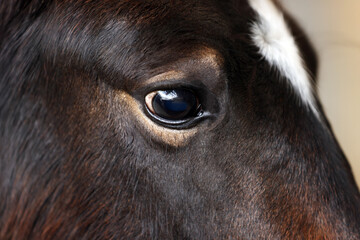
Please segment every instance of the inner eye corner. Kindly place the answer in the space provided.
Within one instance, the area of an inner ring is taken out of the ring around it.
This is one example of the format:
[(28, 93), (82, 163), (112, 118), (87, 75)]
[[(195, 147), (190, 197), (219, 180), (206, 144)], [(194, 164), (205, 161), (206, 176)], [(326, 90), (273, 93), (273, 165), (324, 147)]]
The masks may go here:
[(150, 111), (154, 114), (155, 114), (155, 112), (152, 106), (152, 101), (154, 97), (157, 93), (157, 91), (152, 91), (154, 92), (151, 92), (145, 96), (145, 105), (149, 110)]

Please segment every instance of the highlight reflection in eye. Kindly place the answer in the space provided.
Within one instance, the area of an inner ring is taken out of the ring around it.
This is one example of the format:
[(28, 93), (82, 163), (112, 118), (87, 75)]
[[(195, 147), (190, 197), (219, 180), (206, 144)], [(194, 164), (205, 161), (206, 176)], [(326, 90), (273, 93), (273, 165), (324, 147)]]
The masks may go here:
[(189, 119), (197, 116), (201, 108), (201, 105), (196, 95), (190, 90), (186, 89), (179, 88), (177, 89), (165, 90), (161, 90), (150, 93), (145, 97), (145, 102), (147, 107), (151, 113), (163, 120), (168, 121), (179, 121)]

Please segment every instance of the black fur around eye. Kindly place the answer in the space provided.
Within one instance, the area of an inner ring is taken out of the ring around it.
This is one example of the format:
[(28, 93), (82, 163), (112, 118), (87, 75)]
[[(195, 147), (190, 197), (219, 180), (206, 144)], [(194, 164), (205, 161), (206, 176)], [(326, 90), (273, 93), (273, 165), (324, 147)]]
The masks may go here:
[(166, 90), (162, 90), (156, 91), (151, 93), (146, 96), (146, 105), (149, 110), (160, 122), (164, 122), (168, 124), (179, 124), (196, 117), (201, 109), (201, 106), (197, 97), (191, 90), (179, 88), (178, 89)]

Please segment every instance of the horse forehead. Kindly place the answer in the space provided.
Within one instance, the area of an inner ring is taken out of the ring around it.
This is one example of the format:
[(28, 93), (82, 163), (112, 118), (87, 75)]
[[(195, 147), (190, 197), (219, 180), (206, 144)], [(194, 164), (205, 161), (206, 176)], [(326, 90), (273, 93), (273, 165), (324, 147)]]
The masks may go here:
[[(88, 6), (82, 6), (85, 12), (93, 21), (86, 20), (85, 25), (94, 23), (94, 30), (100, 32), (94, 45), (101, 46), (101, 50), (94, 46), (91, 51), (99, 52), (100, 57), (104, 62), (104, 66), (113, 66), (114, 69), (129, 66), (137, 66), (139, 62), (144, 62), (139, 58), (148, 56), (145, 62), (155, 64), (163, 64), (163, 60), (172, 61), (182, 57), (183, 51), (194, 52), (198, 44), (192, 44), (196, 41), (204, 43), (209, 42), (222, 44), (220, 39), (234, 40), (230, 30), (239, 25), (238, 19), (233, 22), (227, 21), (224, 6), (215, 1), (187, 1), (172, 1), (123, 1), (119, 2), (107, 1), (109, 6), (104, 7), (105, 3), (96, 6), (95, 10), (89, 10)], [(253, 45), (259, 48), (259, 53), (286, 78), (288, 83), (295, 91), (303, 104), (311, 109), (318, 116), (310, 78), (306, 70), (293, 37), (280, 11), (271, 0), (249, 0), (240, 2), (236, 10), (243, 22), (243, 35), (251, 35)], [(128, 56), (127, 63), (120, 66), (121, 61), (115, 61), (118, 56)], [(131, 72), (131, 69), (120, 69), (120, 72)], [(84, 49), (80, 54), (88, 51)], [(69, 48), (77, 49), (77, 46)], [(81, 39), (84, 35), (79, 35)]]
[(205, 41), (210, 39), (215, 40), (217, 36), (223, 36), (228, 33), (231, 26), (225, 19), (226, 17), (224, 12), (218, 5), (211, 2), (203, 1), (187, 1), (107, 1), (90, 4), (91, 0), (81, 4), (77, 1), (73, 2), (69, 1), (65, 1), (55, 8), (55, 13), (51, 12), (48, 16), (50, 20), (47, 26), (53, 29), (57, 28), (62, 29), (59, 33), (71, 36), (67, 39), (72, 39), (82, 38), (85, 45), (90, 41), (84, 41), (91, 37), (95, 39), (99, 36), (103, 42), (111, 39), (120, 42), (126, 40), (129, 46), (141, 45), (145, 47), (150, 44), (155, 40), (159, 46), (161, 38), (167, 41), (176, 40), (176, 37), (182, 36), (180, 41), (195, 39)]
[[(91, 1), (61, 1), (54, 7), (61, 12), (64, 8), (69, 9), (74, 12), (82, 12), (81, 16), (86, 16), (88, 20), (92, 17), (96, 17), (98, 21), (113, 19), (119, 17), (124, 17), (133, 23), (142, 24), (152, 23), (164, 20), (166, 21), (174, 18), (179, 21), (184, 20), (192, 20), (196, 21), (202, 19), (209, 21), (220, 16), (223, 11), (227, 11), (230, 9), (225, 9), (219, 1), (191, 0), (163, 0), (159, 1), (125, 0), (120, 1), (116, 0), (110, 0), (102, 1), (95, 0)], [(163, 24), (167, 22), (160, 22)], [(243, 0), (244, 3), (247, 0)]]

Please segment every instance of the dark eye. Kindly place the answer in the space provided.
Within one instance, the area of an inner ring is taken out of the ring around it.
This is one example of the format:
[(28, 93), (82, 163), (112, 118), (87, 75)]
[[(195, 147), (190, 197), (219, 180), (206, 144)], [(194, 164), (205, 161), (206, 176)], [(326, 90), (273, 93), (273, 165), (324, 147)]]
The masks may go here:
[(150, 93), (145, 98), (147, 108), (156, 119), (162, 122), (169, 124), (180, 124), (186, 122), (192, 118), (197, 117), (201, 109), (201, 106), (197, 97), (191, 90), (179, 88), (180, 89), (165, 90), (161, 90)]

